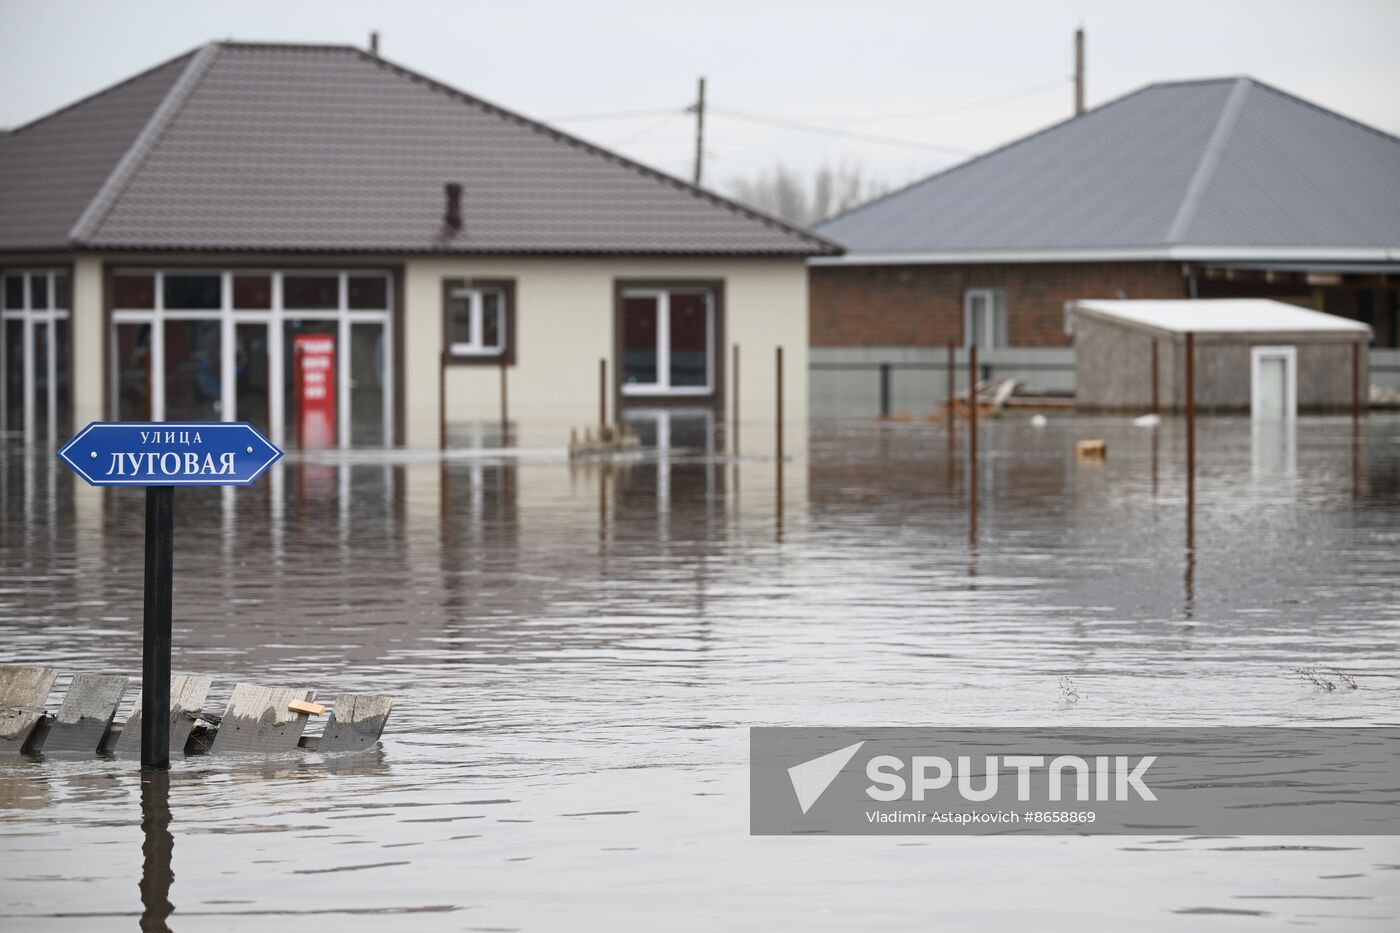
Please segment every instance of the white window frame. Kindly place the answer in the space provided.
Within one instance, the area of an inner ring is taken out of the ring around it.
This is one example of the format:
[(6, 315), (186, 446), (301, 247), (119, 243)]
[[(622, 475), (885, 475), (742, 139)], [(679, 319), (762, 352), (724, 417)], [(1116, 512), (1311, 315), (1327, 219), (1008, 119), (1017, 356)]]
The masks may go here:
[[(708, 396), (714, 392), (715, 349), (715, 293), (709, 289), (683, 288), (672, 289), (660, 288), (630, 288), (623, 291), (623, 298), (652, 298), (656, 301), (657, 381), (653, 383), (622, 383), (622, 394), (629, 396)], [(701, 295), (705, 300), (706, 323), (706, 383), (702, 386), (670, 386), (670, 297), (674, 295)], [(625, 326), (625, 315), (620, 325)]]
[[(22, 277), (22, 308), (3, 308), (0, 312), (0, 385), (8, 392), (8, 328), (2, 322), (16, 320), (21, 322), (21, 361), (22, 431), (26, 440), (34, 440), (36, 433), (36, 370), (39, 365), (45, 366), (48, 373), (46, 384), (46, 435), (51, 442), (57, 441), (57, 383), (58, 367), (57, 322), (71, 318), (71, 308), (57, 308), (57, 279), (69, 276), (69, 304), (72, 300), (73, 283), (70, 273), (62, 269), (40, 268), (6, 268), (1, 278)], [(35, 275), (46, 278), (48, 308), (33, 309), (32, 280)], [(35, 330), (40, 327), (46, 328), (45, 360), (35, 360)], [(8, 399), (0, 416), (8, 420)], [(68, 339), (74, 339), (71, 327)], [(0, 305), (5, 298), (0, 291)], [(3, 424), (4, 429), (9, 430), (9, 424)]]
[[(1005, 312), (1004, 289), (992, 288), (975, 288), (965, 290), (963, 303), (964, 323), (964, 349), (976, 345), (979, 350), (989, 350), (1002, 349), (1009, 345), (1009, 334), (1007, 340), (999, 344), (996, 340), (997, 324), (996, 320), (1000, 306), (1003, 317), (1003, 333), (1008, 330), (1007, 323), (1004, 319)], [(976, 325), (973, 307), (976, 298), (983, 299), (988, 312), (984, 319), (990, 332), (979, 335), (976, 331)], [(1003, 299), (999, 304), (998, 300), (999, 295)], [(985, 338), (979, 341), (978, 336)]]
[[(496, 357), (507, 351), (506, 321), (507, 317), (505, 290), (497, 288), (456, 288), (448, 294), (451, 299), (467, 298), (473, 339), (467, 342), (454, 341), (448, 345), (448, 354), (457, 357), (486, 356)], [(497, 341), (494, 345), (482, 343), (484, 312), (484, 296), (489, 293), (497, 297)]]
[[(154, 309), (111, 308), (111, 324), (151, 324), (151, 418), (156, 421), (165, 421), (165, 371), (164, 322), (171, 320), (212, 320), (221, 321), (221, 393), (220, 416), (223, 421), (237, 421), (236, 360), (236, 325), (241, 324), (262, 324), (268, 327), (268, 390), (270, 398), (269, 429), (273, 443), (282, 446), (286, 443), (284, 359), (287, 352), (284, 323), (288, 320), (316, 320), (337, 322), (337, 447), (349, 448), (351, 431), (351, 324), (364, 323), (381, 325), (383, 337), (383, 445), (393, 446), (395, 419), (394, 272), (375, 268), (343, 270), (332, 267), (286, 270), (258, 267), (229, 269), (193, 268), (157, 268), (132, 266), (114, 269), (112, 274), (153, 275)], [(164, 275), (216, 275), (221, 277), (221, 307), (216, 310), (167, 310), (164, 306)], [(337, 277), (338, 297), (336, 308), (310, 309), (286, 309), (283, 300), (283, 283), (287, 277)], [(233, 277), (246, 275), (268, 275), (271, 279), (270, 309), (233, 309)], [(349, 309), (349, 278), (378, 277), (385, 278), (386, 309)], [(112, 365), (108, 404), (114, 419), (118, 409), (120, 388), (118, 366)], [(113, 355), (118, 342), (112, 340)]]
[(1251, 418), (1256, 421), (1273, 420), (1262, 412), (1262, 402), (1259, 391), (1262, 364), (1265, 359), (1282, 359), (1285, 363), (1285, 422), (1297, 421), (1297, 346), (1251, 346)]

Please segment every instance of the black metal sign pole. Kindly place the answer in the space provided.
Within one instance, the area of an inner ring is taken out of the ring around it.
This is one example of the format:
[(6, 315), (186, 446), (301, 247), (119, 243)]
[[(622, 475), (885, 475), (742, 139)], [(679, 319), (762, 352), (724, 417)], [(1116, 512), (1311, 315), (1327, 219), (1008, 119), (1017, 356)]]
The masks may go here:
[(169, 759), (173, 561), (173, 486), (148, 486), (147, 491), (146, 514), (141, 733), (141, 768), (146, 769), (169, 769)]

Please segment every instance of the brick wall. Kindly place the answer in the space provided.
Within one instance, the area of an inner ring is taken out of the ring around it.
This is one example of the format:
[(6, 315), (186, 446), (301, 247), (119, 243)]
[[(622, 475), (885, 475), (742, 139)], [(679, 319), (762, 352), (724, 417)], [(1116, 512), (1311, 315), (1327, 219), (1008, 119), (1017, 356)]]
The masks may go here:
[(1123, 262), (1109, 263), (982, 264), (906, 266), (809, 266), (810, 341), (813, 347), (943, 346), (949, 339), (962, 343), (963, 293), (970, 288), (1002, 288), (1006, 291), (1009, 342), (1012, 347), (1067, 346), (1070, 342), (1064, 331), (1064, 303), (1075, 298), (1187, 298), (1187, 283), (1177, 262)]

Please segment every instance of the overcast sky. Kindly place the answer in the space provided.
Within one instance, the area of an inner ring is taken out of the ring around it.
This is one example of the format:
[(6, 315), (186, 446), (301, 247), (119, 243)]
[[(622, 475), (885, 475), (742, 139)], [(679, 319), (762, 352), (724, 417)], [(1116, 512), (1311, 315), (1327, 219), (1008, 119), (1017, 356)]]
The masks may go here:
[[(719, 184), (784, 163), (803, 170), (845, 160), (890, 183), (907, 181), (1068, 116), (1072, 110), (1073, 31), (1080, 24), (1087, 30), (1088, 102), (1092, 106), (1154, 81), (1244, 73), (1393, 133), (1400, 133), (1400, 7), (1398, 0), (1028, 0), (1004, 2), (710, 0), (704, 3), (632, 2), (334, 2), (243, 0), (215, 3), (90, 0), (0, 0), (0, 126), (15, 126), (216, 37), (366, 44), (370, 30), (379, 29), (383, 56), (532, 117), (541, 118), (671, 173), (690, 175), (695, 121), (680, 111), (694, 98), (697, 75), (707, 76), (712, 116), (707, 122), (707, 182)], [(753, 121), (757, 116), (913, 143), (903, 146), (808, 132)], [(646, 111), (629, 118), (569, 119), (572, 115)]]

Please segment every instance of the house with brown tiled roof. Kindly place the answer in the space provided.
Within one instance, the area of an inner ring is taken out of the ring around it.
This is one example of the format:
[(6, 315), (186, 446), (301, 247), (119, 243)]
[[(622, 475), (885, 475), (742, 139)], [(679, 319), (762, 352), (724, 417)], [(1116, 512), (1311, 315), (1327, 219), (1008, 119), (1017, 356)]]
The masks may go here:
[[(569, 429), (647, 409), (687, 409), (715, 419), (742, 374), (744, 408), (771, 417), (776, 347), (786, 351), (790, 416), (803, 418), (806, 390), (807, 258), (840, 252), (829, 241), (352, 47), (215, 42), (0, 136), (0, 351), (4, 430), (52, 440), (92, 419), (249, 421), (281, 444), (439, 446), (458, 425), (508, 423), (513, 441), (559, 445)], [(741, 346), (743, 374), (730, 370)]]

